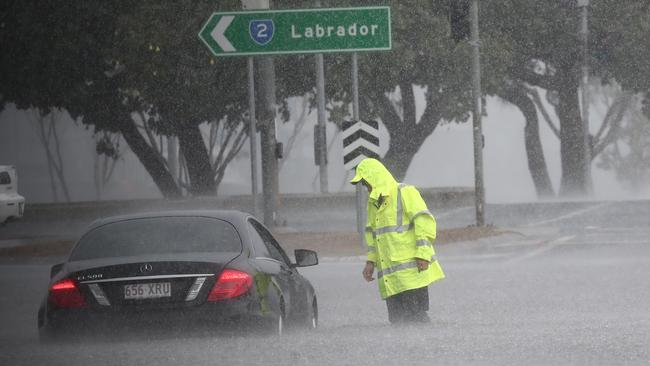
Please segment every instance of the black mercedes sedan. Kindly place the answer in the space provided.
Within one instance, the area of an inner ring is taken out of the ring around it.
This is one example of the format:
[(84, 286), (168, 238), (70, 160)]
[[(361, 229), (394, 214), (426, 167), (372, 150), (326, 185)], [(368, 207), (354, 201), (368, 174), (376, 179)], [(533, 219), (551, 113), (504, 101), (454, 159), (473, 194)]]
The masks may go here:
[(38, 328), (42, 340), (51, 341), (61, 336), (92, 328), (95, 334), (111, 327), (138, 324), (139, 328), (163, 323), (180, 325), (197, 324), (210, 326), (235, 321), (262, 324), (280, 334), (288, 323), (315, 329), (318, 321), (318, 308), (315, 290), (308, 280), (299, 273), (297, 268), (319, 264), (317, 254), (309, 250), (295, 250), (296, 263), (292, 262), (268, 229), (252, 216), (237, 211), (169, 211), (106, 218), (93, 223), (77, 242), (65, 262), (52, 267), (49, 288), (38, 312)]

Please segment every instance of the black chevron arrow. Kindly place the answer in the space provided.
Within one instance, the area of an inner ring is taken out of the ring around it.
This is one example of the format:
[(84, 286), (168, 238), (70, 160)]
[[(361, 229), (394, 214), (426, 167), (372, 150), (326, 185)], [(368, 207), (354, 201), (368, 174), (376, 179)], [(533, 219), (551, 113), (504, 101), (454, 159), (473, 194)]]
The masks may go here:
[[(346, 130), (352, 126), (359, 122), (359, 121), (344, 121), (342, 125), (342, 130)], [(361, 121), (363, 123), (375, 129), (379, 129), (379, 123), (376, 121), (372, 120), (370, 121)]]
[(362, 146), (361, 146), (344, 156), (344, 164), (346, 164), (360, 155), (365, 155), (366, 157), (373, 158), (378, 158), (378, 155), (372, 151)]
[(344, 147), (349, 145), (356, 141), (358, 139), (362, 138), (373, 144), (377, 146), (379, 146), (379, 138), (363, 130), (359, 130), (356, 132), (344, 139), (343, 144)]

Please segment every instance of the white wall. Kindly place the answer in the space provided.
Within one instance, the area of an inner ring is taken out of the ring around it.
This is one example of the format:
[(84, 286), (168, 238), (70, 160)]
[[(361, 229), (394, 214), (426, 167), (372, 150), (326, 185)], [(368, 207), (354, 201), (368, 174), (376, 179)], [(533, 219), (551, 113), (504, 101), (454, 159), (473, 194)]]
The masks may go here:
[[(519, 110), (494, 98), (488, 98), (483, 127), (486, 145), (484, 151), (486, 197), (488, 202), (515, 202), (532, 201), (536, 199), (534, 187), (528, 171), (524, 142), (524, 120)], [(473, 151), (471, 123), (457, 124), (441, 124), (426, 141), (409, 168), (405, 181), (421, 187), (473, 186)], [(16, 165), (20, 179), (20, 191), (31, 202), (48, 202), (52, 200), (44, 152), (36, 134), (36, 129), (27, 112), (9, 108), (0, 115), (0, 164)], [(91, 131), (68, 120), (61, 123), (63, 153), (67, 178), (72, 192), (73, 200), (93, 200), (95, 196), (92, 174), (94, 145)], [(281, 172), (280, 186), (283, 193), (306, 193), (319, 192), (318, 167), (314, 166), (313, 147), (313, 127), (316, 122), (316, 110), (309, 114), (289, 159), (285, 162)], [(116, 169), (113, 180), (104, 195), (104, 199), (127, 199), (161, 197), (155, 186), (135, 157), (123, 142), (124, 157)], [(240, 155), (229, 167), (218, 193), (224, 195), (250, 193), (250, 179), (249, 144), (246, 143)], [(351, 191), (352, 187), (346, 183), (350, 173), (343, 169), (341, 135), (336, 137), (336, 126), (328, 124), (327, 132), (329, 140), (336, 139), (329, 153), (329, 192)], [(561, 179), (559, 142), (540, 116), (540, 132), (551, 179), (556, 190)], [(617, 183), (613, 172), (600, 170), (594, 163), (593, 174), (596, 198), (605, 199), (630, 198), (629, 194)], [(293, 129), (293, 122), (278, 126), (279, 141), (286, 143)], [(603, 111), (596, 110), (592, 116), (592, 130), (596, 130)], [(388, 147), (388, 135), (381, 125), (382, 144), (381, 148), (384, 153)], [(418, 114), (422, 114), (423, 98), (421, 89), (418, 93)], [(298, 112), (302, 102), (297, 97), (291, 101), (292, 108)]]

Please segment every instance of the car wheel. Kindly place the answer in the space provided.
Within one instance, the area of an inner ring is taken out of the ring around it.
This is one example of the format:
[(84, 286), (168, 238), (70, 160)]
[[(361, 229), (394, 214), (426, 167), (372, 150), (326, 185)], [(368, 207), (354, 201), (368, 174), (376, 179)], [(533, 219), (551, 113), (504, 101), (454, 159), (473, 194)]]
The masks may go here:
[(279, 316), (277, 320), (277, 329), (276, 327), (277, 333), (276, 331), (277, 336), (282, 336), (284, 331), (284, 318), (283, 316)]
[(316, 329), (318, 326), (318, 307), (316, 298), (314, 297), (312, 301), (312, 305), (309, 318), (308, 321), (308, 325), (309, 329)]
[(275, 332), (277, 336), (282, 336), (284, 332), (285, 324), (285, 316), (286, 316), (284, 299), (281, 298), (280, 303), (280, 313), (277, 319), (276, 327)]

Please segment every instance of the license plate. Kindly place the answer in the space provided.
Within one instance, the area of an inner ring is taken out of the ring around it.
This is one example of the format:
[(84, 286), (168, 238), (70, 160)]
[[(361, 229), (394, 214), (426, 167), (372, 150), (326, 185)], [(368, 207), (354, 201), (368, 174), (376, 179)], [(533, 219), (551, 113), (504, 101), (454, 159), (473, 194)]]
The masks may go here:
[(124, 298), (128, 300), (129, 299), (146, 299), (167, 297), (171, 297), (171, 287), (169, 282), (161, 282), (159, 283), (131, 284), (124, 286)]

